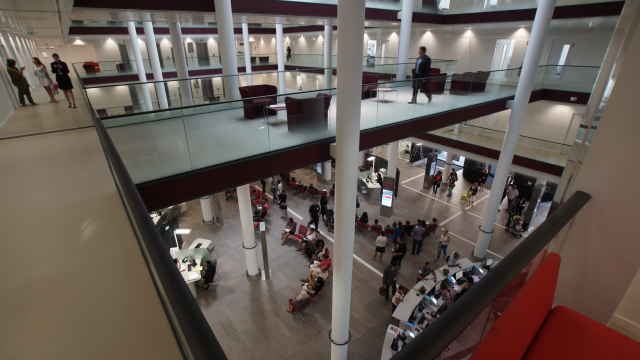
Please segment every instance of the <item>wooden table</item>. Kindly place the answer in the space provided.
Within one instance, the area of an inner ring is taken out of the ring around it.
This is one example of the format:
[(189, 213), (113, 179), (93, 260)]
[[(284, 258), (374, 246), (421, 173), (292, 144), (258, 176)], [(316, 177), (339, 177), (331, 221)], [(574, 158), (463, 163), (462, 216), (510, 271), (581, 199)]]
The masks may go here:
[[(392, 92), (396, 92), (396, 103), (398, 99), (398, 94), (399, 94), (397, 89), (385, 88), (377, 88), (376, 91), (383, 94), (382, 98), (382, 102), (386, 101), (385, 100), (385, 94), (388, 93)], [(373, 97), (370, 97), (370, 101), (372, 101)], [(379, 100), (376, 101), (380, 102)]]

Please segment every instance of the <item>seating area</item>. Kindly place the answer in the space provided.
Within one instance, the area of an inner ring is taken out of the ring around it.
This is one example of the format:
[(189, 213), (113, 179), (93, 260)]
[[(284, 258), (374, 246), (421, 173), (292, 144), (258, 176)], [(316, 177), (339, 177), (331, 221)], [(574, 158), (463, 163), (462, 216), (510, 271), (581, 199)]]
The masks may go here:
[(483, 93), (486, 88), (486, 84), (491, 73), (489, 72), (466, 72), (462, 74), (453, 74), (451, 79), (450, 94), (455, 95), (468, 95), (472, 93)]
[(379, 80), (378, 75), (374, 74), (362, 73), (362, 89), (361, 98), (362, 100), (377, 97), (377, 84)]
[[(431, 94), (443, 94), (445, 90), (447, 77), (447, 73), (441, 73), (439, 68), (430, 68), (429, 74), (429, 78), (430, 78), (427, 82), (427, 87)], [(412, 75), (415, 76), (415, 69), (412, 69)], [(425, 93), (425, 91), (422, 87), (420, 90), (421, 93)]]
[(322, 131), (328, 129), (328, 113), (332, 95), (324, 93), (318, 93), (316, 97), (306, 98), (285, 97), (285, 102), (287, 114), (287, 126), (289, 132), (311, 132)]
[[(244, 115), (246, 118), (253, 119), (257, 116), (262, 117), (263, 115), (264, 107), (276, 103), (277, 101), (278, 87), (271, 85), (252, 85), (250, 86), (239, 87), (240, 94), (242, 98), (248, 100), (243, 101)], [(277, 113), (272, 110), (268, 110), (270, 115), (274, 115)], [(256, 97), (260, 97), (262, 98), (252, 99)], [(273, 95), (275, 96), (268, 96)]]

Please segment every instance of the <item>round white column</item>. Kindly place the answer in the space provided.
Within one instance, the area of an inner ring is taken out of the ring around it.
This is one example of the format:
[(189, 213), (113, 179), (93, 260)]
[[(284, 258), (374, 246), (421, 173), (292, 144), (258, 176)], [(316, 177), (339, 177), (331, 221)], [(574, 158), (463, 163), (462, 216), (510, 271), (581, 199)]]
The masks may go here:
[(242, 26), (243, 39), (244, 47), (245, 67), (245, 71), (247, 79), (247, 85), (253, 85), (252, 78), (252, 67), (250, 55), (250, 46), (249, 37), (248, 24), (243, 21)]
[(5, 50), (7, 54), (8, 58), (13, 58), (11, 59), (17, 60), (14, 52), (11, 43), (10, 39), (8, 35), (5, 31), (2, 31), (1, 36), (2, 41), (5, 47)]
[(396, 170), (397, 166), (398, 154), (399, 141), (391, 142), (388, 146), (388, 151), (387, 158), (388, 162), (387, 169), (387, 176), (395, 178)]
[[(189, 75), (180, 24), (179, 22), (169, 22), (169, 27), (171, 40), (174, 56), (174, 60), (177, 73), (179, 79), (189, 79)], [(179, 83), (180, 92), (181, 96), (182, 106), (188, 106), (193, 105), (193, 101), (191, 89), (191, 85), (189, 80), (180, 80)]]
[(261, 272), (258, 266), (257, 247), (257, 242), (255, 238), (253, 226), (253, 212), (251, 206), (250, 192), (249, 185), (244, 185), (237, 187), (237, 192), (242, 234), (243, 236), (243, 246), (245, 250), (245, 254), (247, 266), (247, 272), (246, 274), (248, 278), (257, 278), (260, 276)]
[(362, 63), (362, 54), (360, 50), (363, 46), (364, 28), (365, 0), (338, 1), (338, 28), (342, 31), (338, 40), (338, 52), (339, 56), (337, 86), (340, 90), (337, 94), (336, 119), (336, 196), (335, 211), (338, 215), (335, 219), (335, 235), (334, 252), (332, 264), (334, 268), (332, 275), (333, 279), (332, 319), (330, 339), (332, 339), (331, 352), (331, 360), (347, 360), (348, 345), (335, 345), (347, 343), (349, 336), (349, 322), (353, 264), (354, 234), (353, 216), (356, 210), (357, 181), (361, 109)]
[(326, 184), (331, 182), (332, 168), (332, 162), (329, 160), (324, 163), (324, 171), (323, 178)]
[(401, 15), (401, 19), (400, 34), (398, 44), (397, 70), (396, 81), (401, 81), (406, 79), (408, 55), (413, 10), (414, 0), (403, 0)]
[(285, 68), (284, 64), (285, 62), (285, 58), (283, 38), (283, 29), (282, 20), (279, 16), (275, 18), (276, 24), (276, 48), (278, 68), (278, 76), (279, 86), (278, 93), (285, 93), (286, 91), (285, 75), (284, 72)]
[(138, 41), (138, 38), (134, 21), (128, 21), (127, 24), (128, 29), (133, 52), (138, 72), (139, 81), (143, 83), (136, 86), (142, 94), (143, 102), (144, 100), (145, 111), (153, 111), (153, 104), (151, 100), (150, 93), (148, 88), (146, 74)]
[(213, 222), (213, 217), (211, 205), (209, 196), (204, 196), (206, 197), (201, 197), (200, 200), (201, 205), (203, 214), (203, 222), (208, 224), (212, 224)]
[(443, 177), (444, 179), (448, 178), (450, 172), (452, 167), (453, 155), (454, 154), (450, 151), (447, 152), (447, 154), (444, 169), (443, 173)]
[(131, 68), (128, 70), (132, 73), (137, 73), (138, 69), (136, 65), (135, 58), (135, 54), (134, 54), (132, 42), (131, 43), (130, 39), (125, 38), (124, 40), (129, 60), (127, 66)]
[(238, 77), (236, 51), (234, 35), (231, 0), (214, 0), (218, 33), (223, 75), (228, 75), (223, 80), (225, 87), (225, 100), (240, 99), (238, 84)]
[(324, 30), (324, 87), (325, 89), (332, 88), (332, 69), (330, 69), (332, 66), (332, 41), (333, 27), (330, 20), (326, 19), (325, 21)]
[(502, 194), (499, 187), (506, 183), (518, 140), (529, 99), (534, 83), (539, 62), (553, 12), (557, 0), (540, 0), (538, 6), (525, 56), (519, 81), (517, 87), (512, 109), (497, 166), (493, 184), (497, 184), (496, 188), (490, 193), (484, 213), (482, 223), (473, 255), (474, 260), (484, 259), (496, 218)]
[(147, 48), (149, 55), (149, 59), (154, 77), (154, 81), (161, 81), (154, 83), (159, 103), (159, 108), (168, 110), (169, 106), (163, 80), (163, 74), (159, 59), (152, 22), (143, 22), (143, 26), (145, 34)]

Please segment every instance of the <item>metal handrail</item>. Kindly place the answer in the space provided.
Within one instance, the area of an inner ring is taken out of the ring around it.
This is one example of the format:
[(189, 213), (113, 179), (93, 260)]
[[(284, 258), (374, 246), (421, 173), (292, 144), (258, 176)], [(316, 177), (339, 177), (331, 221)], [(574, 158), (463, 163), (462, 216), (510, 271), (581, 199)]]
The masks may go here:
[(227, 360), (226, 356), (191, 292), (177, 269), (158, 232), (125, 166), (101, 120), (97, 119), (92, 115), (93, 120), (99, 138), (126, 211), (137, 239), (142, 254), (179, 348), (184, 359), (196, 360), (213, 359)]
[(479, 282), (472, 287), (435, 321), (391, 358), (393, 360), (431, 360), (437, 358), (491, 303), (547, 245), (577, 214), (592, 197), (583, 191), (577, 191), (545, 221), (538, 227), (502, 260)]

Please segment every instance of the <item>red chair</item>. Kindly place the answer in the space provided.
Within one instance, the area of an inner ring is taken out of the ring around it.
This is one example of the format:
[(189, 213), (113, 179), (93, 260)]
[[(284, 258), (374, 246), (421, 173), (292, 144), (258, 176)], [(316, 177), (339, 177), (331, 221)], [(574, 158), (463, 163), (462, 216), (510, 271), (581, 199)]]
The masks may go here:
[(305, 191), (303, 186), (299, 185), (297, 185), (297, 190), (299, 193), (306, 194), (306, 191)]
[(383, 231), (383, 230), (382, 226), (378, 225), (371, 225), (370, 227), (370, 231), (375, 233), (378, 234), (382, 233)]
[(486, 86), (486, 84), (491, 73), (489, 72), (477, 72), (472, 75), (471, 93), (481, 93), (485, 92)]
[(364, 223), (360, 221), (357, 221), (356, 226), (365, 230), (369, 230), (370, 228), (370, 226), (369, 225)]
[(295, 191), (297, 190), (297, 187), (295, 182), (291, 181), (288, 183), (290, 188)]
[(317, 192), (317, 196), (327, 196), (328, 194), (327, 190), (321, 190)]
[(405, 230), (405, 236), (410, 236), (412, 234), (413, 230)]
[(377, 91), (378, 83), (379, 79), (377, 74), (372, 74), (362, 73), (362, 88), (361, 99), (363, 100), (369, 98), (373, 98), (377, 96)]
[(393, 236), (395, 234), (393, 229), (387, 228), (385, 228), (385, 235), (389, 235)]
[(289, 132), (299, 132), (308, 133), (316, 131), (324, 131), (328, 129), (328, 112), (332, 96), (331, 94), (319, 93), (315, 97), (309, 98), (303, 98), (285, 97), (285, 102), (287, 114), (287, 127)]
[[(253, 119), (257, 116), (263, 116), (263, 108), (268, 105), (275, 104), (277, 101), (277, 96), (264, 97), (255, 99), (250, 99), (252, 98), (270, 95), (278, 95), (278, 88), (274, 85), (262, 85), (254, 85), (242, 87), (239, 87), (239, 91), (242, 98), (247, 100), (243, 101), (244, 115), (246, 118)], [(276, 115), (275, 111), (269, 109), (269, 115)]]
[[(266, 194), (262, 194), (262, 195), (258, 200), (254, 200), (253, 203), (255, 206), (259, 206), (263, 203), (261, 202), (267, 199), (267, 195)], [(267, 206), (268, 208), (268, 205)]]
[(309, 188), (308, 190), (307, 188), (305, 199), (306, 199), (311, 196), (316, 196), (317, 194), (317, 189)]
[(335, 190), (333, 189), (331, 189), (329, 195), (330, 197), (334, 197), (335, 195)]
[(296, 240), (300, 242), (305, 237), (308, 232), (308, 227), (301, 224), (296, 234), (292, 236), (289, 236)]
[(473, 78), (473, 73), (467, 72), (463, 74), (453, 74), (451, 79), (450, 94), (455, 95), (469, 95), (471, 91), (472, 80)]

